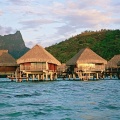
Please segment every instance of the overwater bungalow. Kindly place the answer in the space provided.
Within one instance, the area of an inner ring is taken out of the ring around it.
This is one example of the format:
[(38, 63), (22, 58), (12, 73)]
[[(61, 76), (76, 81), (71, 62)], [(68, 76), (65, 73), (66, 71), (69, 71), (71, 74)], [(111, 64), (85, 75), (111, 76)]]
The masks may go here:
[(14, 76), (15, 74), (15, 70), (16, 72), (17, 66), (18, 66), (16, 61), (8, 52), (8, 50), (0, 50), (0, 75), (3, 76)]
[(64, 77), (62, 78), (66, 77), (67, 73), (68, 65), (67, 67), (65, 63), (63, 63), (57, 67), (57, 75), (58, 73), (59, 77)]
[(113, 55), (115, 56), (111, 58), (108, 62), (106, 66), (106, 74), (110, 76), (111, 79), (113, 76), (118, 76), (119, 79), (120, 77), (119, 78), (120, 67), (120, 63), (119, 65), (120, 61), (120, 54), (118, 55)]
[(77, 74), (80, 79), (87, 79), (94, 78), (94, 76), (97, 80), (100, 76), (101, 78), (101, 72), (102, 74), (105, 70), (105, 66), (107, 63), (107, 61), (100, 56), (98, 55), (93, 51), (89, 48), (86, 48), (82, 49), (74, 56), (69, 60), (66, 63), (67, 66), (69, 66), (69, 71), (71, 71), (73, 73)]
[(27, 82), (28, 80), (31, 76), (34, 81), (34, 79), (43, 80), (48, 80), (49, 77), (51, 81), (52, 80), (55, 79), (52, 77), (56, 77), (57, 73), (57, 66), (62, 64), (55, 58), (55, 57), (48, 52), (42, 47), (38, 45), (35, 45), (33, 48), (26, 53), (20, 58), (17, 61), (17, 62), (20, 66), (20, 75), (21, 77), (23, 73), (24, 74), (26, 75)]

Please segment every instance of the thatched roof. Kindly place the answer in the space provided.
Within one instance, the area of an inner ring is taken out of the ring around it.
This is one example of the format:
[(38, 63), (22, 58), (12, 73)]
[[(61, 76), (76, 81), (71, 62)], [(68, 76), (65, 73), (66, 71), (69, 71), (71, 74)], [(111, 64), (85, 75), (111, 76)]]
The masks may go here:
[(59, 70), (65, 70), (67, 67), (65, 63), (63, 63), (56, 68)]
[(18, 64), (22, 63), (31, 62), (46, 62), (55, 64), (60, 65), (61, 63), (54, 57), (42, 47), (38, 45), (36, 45), (26, 53), (20, 58), (17, 60), (17, 61)]
[(0, 50), (0, 56), (4, 53), (8, 53), (8, 50)]
[(17, 62), (16, 61), (8, 52), (8, 50), (0, 50), (0, 66), (17, 66)]
[(106, 66), (108, 68), (117, 68), (117, 66), (119, 63), (120, 59), (120, 55), (115, 55), (114, 57), (109, 60)]
[(74, 56), (68, 61), (65, 63), (68, 65), (74, 65), (82, 63), (102, 63), (107, 64), (107, 61), (98, 55), (89, 48), (85, 48), (83, 49), (82, 49)]

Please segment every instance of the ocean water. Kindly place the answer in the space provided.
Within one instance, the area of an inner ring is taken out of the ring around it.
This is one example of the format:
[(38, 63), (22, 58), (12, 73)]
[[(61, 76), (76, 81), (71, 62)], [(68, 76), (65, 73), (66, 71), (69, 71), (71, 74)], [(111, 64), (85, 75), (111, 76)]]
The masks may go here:
[(120, 120), (120, 80), (110, 80), (88, 81), (76, 81), (70, 80), (72, 81), (66, 80), (48, 81), (46, 82), (31, 82), (33, 81), (26, 82), (24, 81), (20, 83), (15, 82), (11, 82), (9, 79), (1, 78), (0, 79), (0, 120)]

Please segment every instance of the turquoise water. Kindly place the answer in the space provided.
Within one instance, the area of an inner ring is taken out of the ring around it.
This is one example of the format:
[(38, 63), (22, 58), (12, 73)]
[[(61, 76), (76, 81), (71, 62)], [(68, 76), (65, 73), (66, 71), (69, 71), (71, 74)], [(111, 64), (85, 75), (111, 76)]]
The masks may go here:
[(0, 82), (0, 120), (103, 120), (120, 120), (120, 80), (107, 80), (91, 81), (87, 82), (81, 81), (65, 81), (61, 80), (49, 82), (25, 82), (25, 81), (21, 83), (12, 82), (7, 79), (2, 79), (1, 77)]

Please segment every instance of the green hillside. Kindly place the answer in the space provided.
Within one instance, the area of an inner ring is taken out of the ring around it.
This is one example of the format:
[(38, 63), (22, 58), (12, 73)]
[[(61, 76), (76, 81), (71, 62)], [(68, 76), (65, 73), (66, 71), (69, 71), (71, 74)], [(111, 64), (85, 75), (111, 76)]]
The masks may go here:
[(57, 44), (51, 46), (46, 48), (47, 52), (48, 51), (54, 56), (61, 62), (63, 63), (70, 59), (72, 57), (81, 49), (87, 47), (89, 47), (95, 52), (102, 57), (107, 60), (111, 59), (114, 55), (119, 54), (120, 54), (120, 30), (101, 30), (99, 31), (86, 31), (80, 34), (70, 38)]

